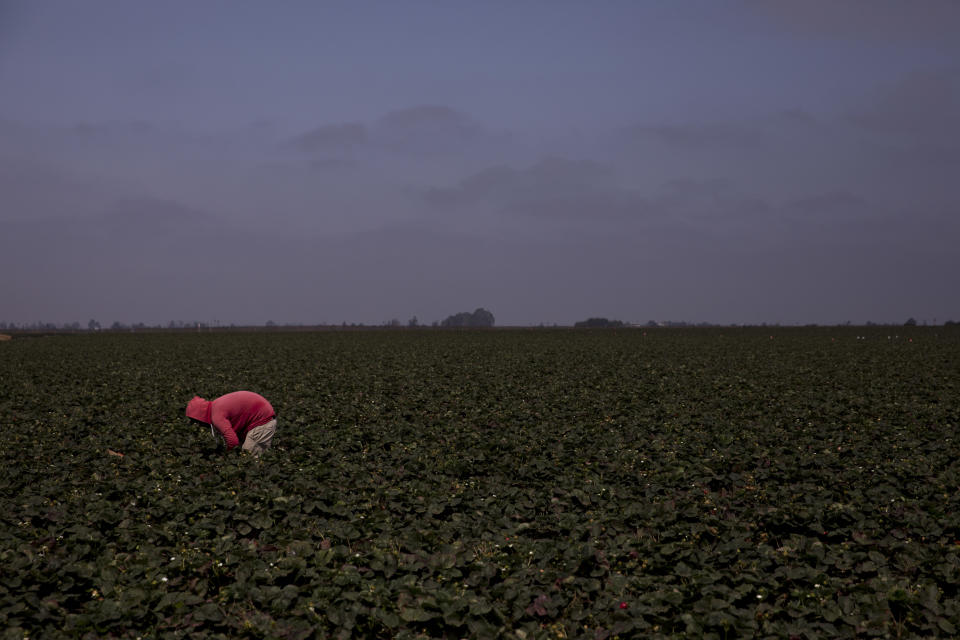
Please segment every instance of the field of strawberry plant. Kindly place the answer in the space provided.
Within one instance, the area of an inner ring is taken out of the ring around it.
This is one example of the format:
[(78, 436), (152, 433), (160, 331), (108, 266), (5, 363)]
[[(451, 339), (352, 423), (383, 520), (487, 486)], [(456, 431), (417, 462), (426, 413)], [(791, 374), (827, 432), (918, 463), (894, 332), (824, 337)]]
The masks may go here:
[[(0, 344), (0, 628), (3, 638), (307, 638), (312, 637), (429, 638), (795, 637), (957, 637), (960, 624), (960, 329), (939, 327), (606, 330), (376, 331), (297, 333), (154, 333), (21, 337)], [(260, 459), (221, 451), (209, 432), (184, 418), (184, 405), (195, 393), (210, 398), (241, 388), (266, 395), (280, 415), (275, 447)]]

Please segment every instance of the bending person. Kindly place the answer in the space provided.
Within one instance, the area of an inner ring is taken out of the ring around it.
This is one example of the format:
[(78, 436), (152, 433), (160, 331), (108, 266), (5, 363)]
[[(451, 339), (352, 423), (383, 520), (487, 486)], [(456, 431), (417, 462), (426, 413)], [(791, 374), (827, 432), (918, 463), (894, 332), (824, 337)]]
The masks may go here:
[(186, 406), (186, 416), (196, 422), (210, 425), (212, 435), (216, 435), (214, 428), (222, 435), (228, 451), (242, 444), (242, 449), (258, 456), (270, 446), (276, 430), (276, 413), (271, 405), (264, 397), (249, 391), (235, 391), (209, 401), (196, 395)]

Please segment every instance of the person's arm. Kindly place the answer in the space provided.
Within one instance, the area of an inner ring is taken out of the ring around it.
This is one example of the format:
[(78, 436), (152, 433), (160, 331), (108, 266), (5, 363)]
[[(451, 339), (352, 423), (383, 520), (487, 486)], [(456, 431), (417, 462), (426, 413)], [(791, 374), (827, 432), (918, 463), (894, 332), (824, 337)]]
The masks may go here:
[(227, 451), (231, 450), (239, 445), (239, 440), (230, 422), (222, 415), (213, 415), (212, 418), (214, 427), (220, 432), (224, 439)]

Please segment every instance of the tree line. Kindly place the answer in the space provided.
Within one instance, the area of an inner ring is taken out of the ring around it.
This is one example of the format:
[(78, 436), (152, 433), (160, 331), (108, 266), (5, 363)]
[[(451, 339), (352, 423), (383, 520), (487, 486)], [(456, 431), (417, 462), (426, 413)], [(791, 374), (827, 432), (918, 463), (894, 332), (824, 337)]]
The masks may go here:
[[(90, 319), (85, 326), (79, 322), (59, 323), (43, 322), (21, 323), (0, 321), (0, 331), (99, 331), (103, 330), (118, 331), (159, 330), (206, 330), (216, 328), (230, 328), (239, 329), (260, 325), (226, 325), (197, 321), (171, 321), (166, 324), (149, 325), (142, 322), (128, 324), (117, 321), (105, 326), (95, 319)], [(415, 315), (405, 325), (410, 328), (486, 328), (495, 326), (495, 317), (489, 310), (478, 308), (471, 312), (460, 312), (429, 324), (421, 324)], [(271, 320), (262, 325), (269, 329), (282, 327), (339, 326), (345, 328), (387, 327), (396, 328), (404, 326), (399, 319), (392, 319), (379, 324), (350, 323), (344, 322), (339, 325), (330, 325), (323, 323), (313, 325), (298, 323), (280, 325)], [(622, 328), (642, 325), (635, 325), (618, 320), (601, 317), (591, 317), (585, 320), (575, 322), (574, 328)], [(651, 320), (641, 326), (651, 328), (660, 327), (703, 327), (720, 326), (710, 323), (691, 323), (676, 321), (658, 322)], [(909, 327), (921, 325), (928, 326), (927, 321), (919, 322), (911, 316), (902, 324)], [(862, 326), (896, 326), (895, 323), (880, 323), (867, 321)], [(960, 322), (948, 320), (941, 325), (945, 327), (957, 326)], [(834, 326), (853, 326), (849, 321)], [(763, 323), (758, 326), (780, 326)], [(937, 326), (935, 319), (929, 326)], [(806, 326), (832, 326), (810, 324)]]

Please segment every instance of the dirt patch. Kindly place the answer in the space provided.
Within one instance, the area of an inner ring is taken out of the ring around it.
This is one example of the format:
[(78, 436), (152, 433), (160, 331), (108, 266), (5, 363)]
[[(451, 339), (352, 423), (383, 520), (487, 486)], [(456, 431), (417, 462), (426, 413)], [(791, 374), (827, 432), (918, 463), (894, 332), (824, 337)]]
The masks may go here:
[(0, 342), (5, 341), (11, 340), (13, 338), (9, 335), (5, 334), (0, 334)]

